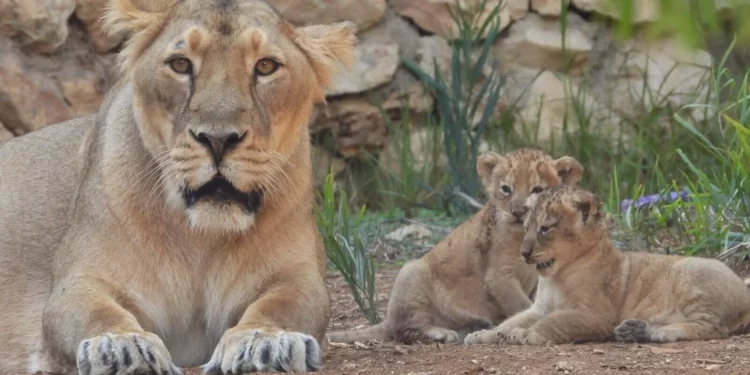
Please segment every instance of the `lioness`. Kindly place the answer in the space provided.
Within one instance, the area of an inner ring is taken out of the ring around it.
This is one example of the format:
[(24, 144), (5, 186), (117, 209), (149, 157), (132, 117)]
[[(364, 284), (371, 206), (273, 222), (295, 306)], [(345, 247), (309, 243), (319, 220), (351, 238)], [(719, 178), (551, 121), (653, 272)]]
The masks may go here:
[(461, 334), (487, 327), (530, 306), (537, 280), (534, 267), (525, 264), (519, 252), (523, 234), (523, 220), (528, 210), (527, 198), (559, 184), (575, 184), (581, 179), (583, 168), (574, 158), (565, 156), (556, 160), (537, 149), (520, 149), (501, 156), (491, 150), (478, 157), (477, 170), (489, 198), (484, 208), (458, 227), (426, 255), (403, 266), (396, 278), (389, 303), (386, 319), (377, 325), (359, 330), (328, 333), (329, 340), (346, 342), (363, 340), (386, 339), (409, 343), (424, 340), (447, 342), (458, 342)]
[(601, 202), (594, 194), (577, 187), (564, 186), (551, 189), (541, 194), (527, 220), (526, 233), (521, 251), (527, 263), (535, 265), (540, 277), (537, 293), (533, 306), (507, 320), (494, 329), (472, 333), (465, 338), (466, 343), (493, 343), (503, 339), (513, 344), (541, 345), (547, 343), (560, 343), (609, 340), (613, 337), (618, 341), (643, 342), (673, 342), (679, 340), (705, 340), (723, 338), (732, 333), (743, 331), (750, 321), (750, 293), (742, 279), (720, 261), (702, 258), (661, 255), (637, 252), (621, 252), (613, 246), (605, 218), (601, 211)]
[(325, 257), (312, 213), (313, 197), (308, 124), (315, 103), (324, 101), (324, 89), (335, 66), (350, 61), (356, 41), (351, 23), (296, 28), (280, 18), (278, 12), (262, 0), (184, 0), (178, 1), (114, 0), (107, 18), (113, 30), (130, 30), (133, 34), (122, 54), (123, 79), (110, 91), (98, 114), (65, 122), (13, 139), (0, 147), (0, 372), (48, 372), (89, 374), (178, 373), (178, 367), (204, 364), (205, 372), (235, 373), (258, 371), (309, 371), (321, 367), (320, 341), (329, 320), (329, 299), (324, 285)]

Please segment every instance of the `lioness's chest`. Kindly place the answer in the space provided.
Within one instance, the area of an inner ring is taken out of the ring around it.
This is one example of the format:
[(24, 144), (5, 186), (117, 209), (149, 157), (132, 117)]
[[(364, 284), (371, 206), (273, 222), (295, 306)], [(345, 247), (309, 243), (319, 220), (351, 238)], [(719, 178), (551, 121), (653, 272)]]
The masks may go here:
[(139, 322), (145, 330), (153, 332), (160, 336), (178, 365), (191, 366), (200, 365), (208, 361), (216, 345), (224, 332), (236, 324), (246, 308), (257, 298), (265, 272), (248, 264), (244, 269), (238, 264), (220, 259), (197, 264), (175, 261), (160, 265), (151, 270), (153, 275), (126, 283), (127, 294), (132, 297)]

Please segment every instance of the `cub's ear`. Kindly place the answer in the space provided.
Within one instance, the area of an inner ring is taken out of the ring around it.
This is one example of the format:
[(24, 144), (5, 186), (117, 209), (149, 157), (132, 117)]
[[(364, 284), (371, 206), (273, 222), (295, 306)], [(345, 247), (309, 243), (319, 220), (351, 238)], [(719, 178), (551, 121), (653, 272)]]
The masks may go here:
[(582, 178), (583, 168), (579, 162), (575, 159), (569, 156), (564, 156), (554, 161), (556, 171), (558, 175), (561, 179), (562, 183), (568, 185), (573, 185), (579, 182)]
[(330, 81), (331, 75), (336, 68), (351, 65), (354, 59), (354, 52), (357, 41), (355, 24), (349, 21), (327, 25), (315, 25), (296, 28), (295, 42), (307, 55), (320, 87), (317, 100), (322, 102), (325, 97), (324, 91)]
[(477, 162), (477, 171), (479, 176), (482, 183), (485, 188), (489, 187), (492, 181), (492, 175), (495, 168), (498, 165), (505, 162), (505, 158), (502, 156), (492, 151), (488, 151), (479, 155)]
[(586, 191), (579, 191), (574, 198), (576, 208), (581, 214), (583, 224), (586, 224), (589, 220), (593, 218), (594, 222), (599, 222), (602, 216), (601, 210), (602, 204), (601, 200), (593, 193)]
[(178, 0), (113, 0), (108, 2), (105, 14), (102, 19), (104, 29), (111, 35), (121, 32), (130, 32), (137, 33), (149, 28), (160, 28), (162, 24), (166, 19), (168, 11)]

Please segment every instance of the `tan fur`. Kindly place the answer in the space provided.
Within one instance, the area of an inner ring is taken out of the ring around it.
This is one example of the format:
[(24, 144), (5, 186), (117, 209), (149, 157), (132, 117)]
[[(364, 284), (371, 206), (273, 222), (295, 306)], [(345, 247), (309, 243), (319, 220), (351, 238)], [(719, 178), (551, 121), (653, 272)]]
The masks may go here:
[[(478, 173), (490, 199), (485, 207), (457, 228), (421, 259), (408, 262), (400, 271), (393, 286), (386, 319), (378, 325), (361, 330), (328, 333), (330, 341), (351, 341), (381, 339), (393, 339), (404, 342), (427, 340), (456, 342), (460, 334), (488, 327), (530, 306), (536, 283), (534, 268), (524, 264), (518, 251), (523, 235), (522, 221), (510, 213), (515, 210), (523, 219), (535, 187), (547, 188), (564, 183), (575, 184), (580, 180), (583, 167), (572, 157), (563, 157), (556, 160), (538, 150), (520, 149), (502, 156), (490, 151), (480, 155), (477, 165)], [(510, 194), (503, 193), (502, 185), (512, 187)]]
[(540, 195), (534, 209), (527, 219), (527, 230), (521, 252), (531, 264), (537, 264), (540, 277), (537, 293), (533, 306), (507, 320), (494, 329), (474, 333), (466, 337), (467, 344), (498, 342), (503, 339), (514, 344), (540, 345), (544, 344), (610, 340), (648, 342), (672, 342), (680, 340), (706, 340), (724, 338), (733, 333), (744, 332), (750, 321), (750, 293), (742, 279), (721, 262), (704, 258), (662, 255), (638, 252), (622, 252), (613, 247), (605, 217), (601, 212), (601, 201), (591, 193), (580, 188), (567, 186), (553, 189)]
[[(126, 77), (112, 89), (97, 115), (66, 121), (0, 144), (0, 337), (0, 373), (37, 371), (84, 374), (177, 373), (177, 366), (204, 365), (208, 372), (236, 373), (261, 370), (306, 371), (320, 367), (319, 344), (329, 320), (330, 306), (324, 283), (325, 255), (312, 212), (313, 196), (308, 124), (314, 105), (322, 101), (325, 86), (335, 66), (351, 60), (355, 39), (351, 23), (297, 28), (280, 19), (277, 11), (260, 0), (114, 0), (105, 21), (114, 29), (133, 32), (120, 61)], [(226, 186), (190, 205), (188, 198), (220, 173)], [(256, 75), (255, 64), (263, 58), (277, 59), (282, 66), (270, 76)], [(168, 62), (177, 55), (192, 61), (192, 75), (177, 73)], [(197, 136), (235, 136), (212, 157), (215, 144)], [(211, 200), (231, 185), (239, 200)]]

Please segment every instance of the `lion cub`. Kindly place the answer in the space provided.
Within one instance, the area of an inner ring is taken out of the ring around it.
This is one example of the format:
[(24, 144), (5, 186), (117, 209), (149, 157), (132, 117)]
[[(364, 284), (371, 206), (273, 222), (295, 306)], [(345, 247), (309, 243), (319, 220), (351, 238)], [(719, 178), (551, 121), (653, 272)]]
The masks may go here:
[(594, 194), (576, 187), (565, 186), (552, 189), (540, 195), (526, 222), (526, 233), (521, 252), (527, 263), (535, 265), (540, 278), (535, 302), (529, 309), (507, 320), (492, 330), (476, 332), (466, 337), (466, 344), (497, 342), (503, 339), (513, 344), (541, 344), (608, 340), (613, 337), (619, 341), (642, 342), (672, 342), (680, 340), (705, 340), (722, 338), (744, 330), (750, 320), (750, 294), (743, 280), (721, 262), (709, 259), (619, 251), (613, 246), (605, 219), (600, 209), (601, 202)]
[(537, 279), (533, 266), (525, 265), (519, 251), (523, 235), (523, 220), (528, 210), (527, 198), (559, 184), (575, 184), (580, 180), (583, 169), (577, 160), (566, 156), (556, 160), (538, 150), (520, 149), (502, 156), (492, 152), (483, 153), (478, 159), (477, 170), (490, 199), (484, 208), (457, 228), (446, 238), (422, 258), (408, 263), (400, 270), (393, 287), (385, 321), (377, 325), (359, 330), (329, 333), (330, 341), (394, 340), (408, 343), (425, 340), (448, 342), (460, 341), (458, 331), (473, 331), (487, 327), (530, 306)]

